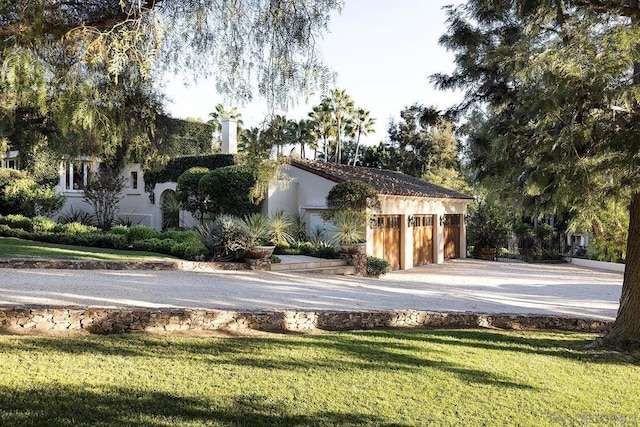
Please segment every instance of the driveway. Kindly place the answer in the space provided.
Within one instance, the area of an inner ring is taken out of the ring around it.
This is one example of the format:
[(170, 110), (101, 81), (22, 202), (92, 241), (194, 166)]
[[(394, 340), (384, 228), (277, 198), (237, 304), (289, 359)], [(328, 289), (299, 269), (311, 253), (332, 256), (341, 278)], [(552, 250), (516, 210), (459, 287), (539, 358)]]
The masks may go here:
[(431, 265), (407, 271), (393, 272), (380, 279), (369, 279), (356, 277), (248, 271), (191, 272), (177, 271), (116, 271), (106, 270), (84, 271), (70, 270), (0, 269), (0, 306), (32, 305), (63, 306), (173, 308), (197, 308), (235, 310), (375, 310), (410, 309), (437, 311), (469, 311), (483, 313), (542, 314), (573, 316), (611, 320), (615, 318), (623, 279), (623, 274), (588, 269), (565, 264), (557, 265), (517, 264), (472, 260), (456, 260), (439, 265)]

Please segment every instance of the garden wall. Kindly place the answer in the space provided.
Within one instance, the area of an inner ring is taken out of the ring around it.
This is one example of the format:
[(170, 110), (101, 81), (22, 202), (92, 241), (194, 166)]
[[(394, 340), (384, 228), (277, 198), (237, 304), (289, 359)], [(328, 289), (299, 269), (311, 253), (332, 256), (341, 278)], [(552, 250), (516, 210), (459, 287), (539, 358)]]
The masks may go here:
[(573, 265), (605, 270), (609, 271), (618, 272), (624, 273), (625, 269), (625, 264), (606, 262), (601, 261), (584, 259), (580, 258), (565, 258), (566, 261), (573, 264)]
[(139, 332), (166, 334), (177, 332), (200, 334), (215, 332), (241, 334), (253, 331), (280, 332), (311, 332), (315, 330), (337, 331), (400, 328), (494, 328), (524, 330), (548, 329), (584, 332), (605, 332), (611, 328), (613, 322), (609, 321), (550, 316), (529, 316), (500, 314), (442, 313), (412, 310), (402, 311), (341, 312), (334, 311), (312, 312), (302, 311), (256, 312), (177, 309), (171, 310), (132, 309), (116, 309), (33, 307), (0, 307), (0, 333), (65, 335), (77, 333), (112, 334)]

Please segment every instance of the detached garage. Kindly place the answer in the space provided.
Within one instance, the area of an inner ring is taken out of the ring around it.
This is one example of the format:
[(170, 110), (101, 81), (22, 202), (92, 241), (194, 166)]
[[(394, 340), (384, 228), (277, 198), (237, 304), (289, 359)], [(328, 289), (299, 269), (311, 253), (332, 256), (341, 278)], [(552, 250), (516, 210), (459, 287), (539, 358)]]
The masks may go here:
[(388, 260), (394, 269), (407, 269), (430, 263), (441, 263), (448, 259), (466, 257), (466, 231), (464, 221), (468, 203), (473, 202), (473, 197), (434, 185), (417, 178), (393, 171), (297, 159), (292, 159), (285, 172), (288, 177), (286, 182), (272, 183), (262, 209), (267, 214), (280, 210), (293, 214), (297, 214), (306, 219), (307, 224), (316, 223), (320, 212), (326, 211), (326, 196), (334, 185), (349, 180), (359, 180), (367, 183), (377, 190), (381, 206), (379, 214), (370, 219), (366, 231), (366, 246), (368, 254)]

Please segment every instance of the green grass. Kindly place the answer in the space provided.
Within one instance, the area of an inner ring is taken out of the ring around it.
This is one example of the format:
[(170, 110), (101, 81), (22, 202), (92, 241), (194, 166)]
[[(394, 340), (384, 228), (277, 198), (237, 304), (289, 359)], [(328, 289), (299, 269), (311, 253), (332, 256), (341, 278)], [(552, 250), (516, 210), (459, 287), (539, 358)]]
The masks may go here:
[(93, 260), (133, 261), (137, 260), (150, 261), (175, 260), (175, 258), (159, 254), (146, 252), (98, 248), (54, 244), (11, 238), (0, 237), (0, 258), (24, 258), (47, 259)]
[(622, 353), (582, 350), (594, 335), (540, 332), (526, 333), (479, 330), (445, 330), (437, 331), (391, 331), (240, 338), (171, 338), (140, 335), (55, 338), (0, 336), (0, 425), (123, 425), (144, 426), (179, 425), (315, 426), (346, 425), (470, 425), (637, 425), (640, 421), (640, 368), (638, 360)]

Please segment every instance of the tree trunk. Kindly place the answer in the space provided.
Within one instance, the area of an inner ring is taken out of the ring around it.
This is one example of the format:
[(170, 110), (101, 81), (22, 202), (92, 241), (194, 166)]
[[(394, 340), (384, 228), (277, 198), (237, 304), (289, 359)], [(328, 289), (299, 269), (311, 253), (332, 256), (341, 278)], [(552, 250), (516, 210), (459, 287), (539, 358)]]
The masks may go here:
[(630, 206), (630, 218), (628, 239), (627, 243), (626, 264), (620, 304), (616, 320), (610, 333), (604, 337), (603, 341), (605, 345), (627, 349), (640, 347), (640, 193), (635, 193)]

